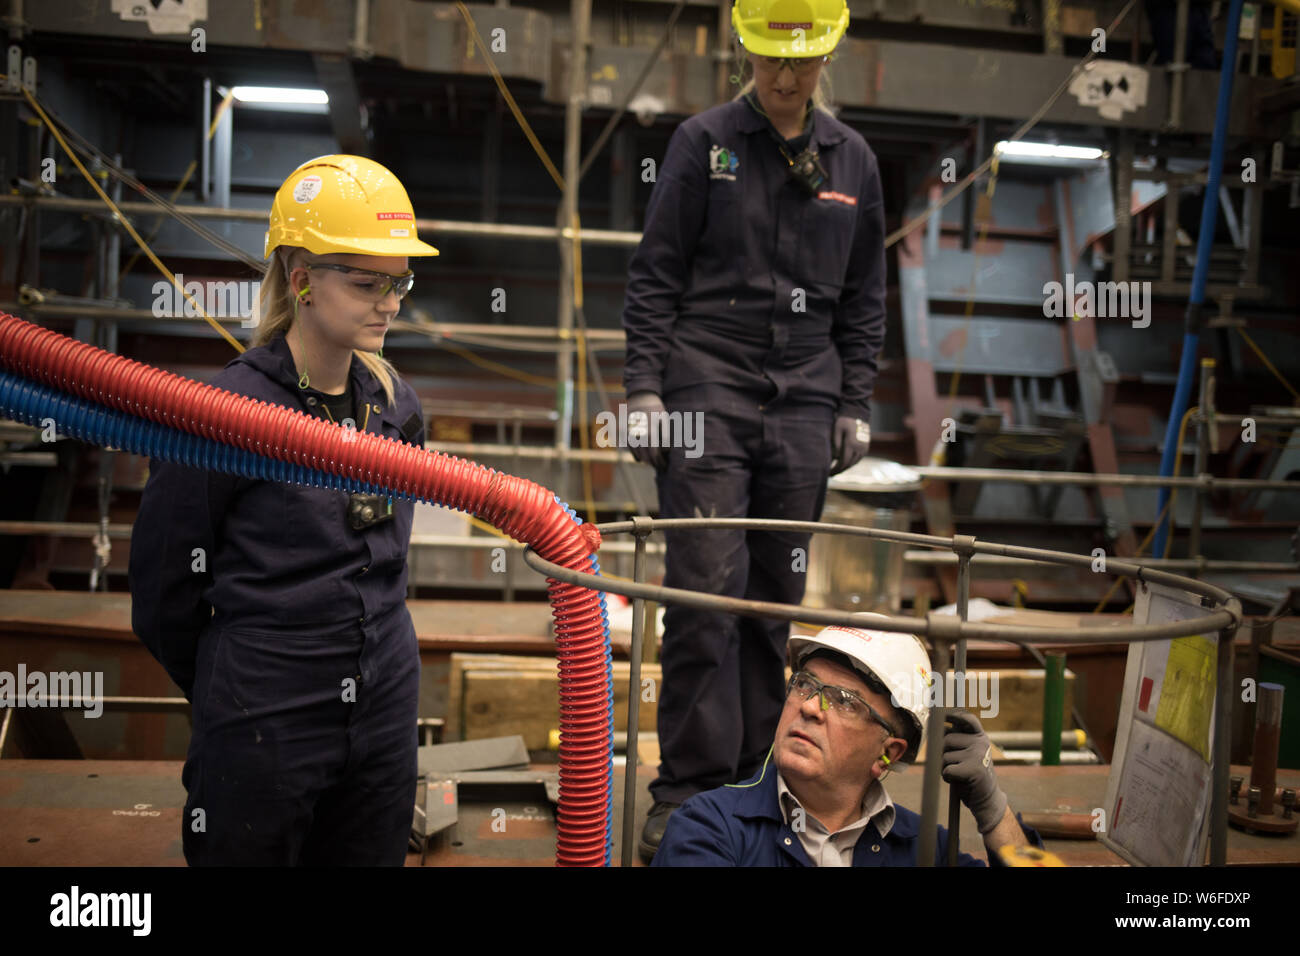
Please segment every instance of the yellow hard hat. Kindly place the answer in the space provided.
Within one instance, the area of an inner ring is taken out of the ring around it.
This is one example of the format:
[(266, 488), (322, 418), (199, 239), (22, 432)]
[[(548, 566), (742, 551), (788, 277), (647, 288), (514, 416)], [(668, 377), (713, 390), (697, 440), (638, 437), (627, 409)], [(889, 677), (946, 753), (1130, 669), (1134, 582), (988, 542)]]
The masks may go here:
[(381, 256), (438, 256), (438, 250), (418, 239), (413, 209), (404, 186), (390, 170), (375, 161), (355, 155), (338, 154), (321, 156), (303, 163), (285, 180), (274, 198), (263, 256), (268, 258), (279, 245), (302, 247), (317, 255), (340, 253)]
[(732, 24), (746, 51), (763, 56), (796, 57), (813, 57), (826, 55), (832, 52), (845, 32), (849, 21), (849, 13), (846, 0), (736, 0), (732, 10)]

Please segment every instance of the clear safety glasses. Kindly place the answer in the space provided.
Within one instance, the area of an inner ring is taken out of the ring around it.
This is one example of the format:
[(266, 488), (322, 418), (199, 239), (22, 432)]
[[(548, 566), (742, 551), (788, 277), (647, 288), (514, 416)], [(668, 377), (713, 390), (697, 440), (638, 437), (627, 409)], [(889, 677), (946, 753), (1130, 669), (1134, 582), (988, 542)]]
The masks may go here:
[(778, 73), (782, 67), (788, 64), (793, 72), (797, 75), (804, 75), (814, 70), (818, 65), (829, 61), (829, 56), (806, 57), (802, 58), (790, 57), (779, 57), (757, 56), (757, 61), (766, 69)]
[(412, 290), (415, 278), (412, 270), (399, 275), (395, 275), (338, 264), (328, 263), (315, 263), (304, 266), (309, 270), (327, 270), (339, 272), (347, 276), (347, 283), (358, 295), (375, 302), (382, 301), (390, 292), (394, 292), (399, 300), (405, 298)]
[(821, 706), (823, 710), (832, 709), (847, 718), (864, 724), (870, 721), (875, 721), (885, 728), (891, 736), (899, 736), (892, 724), (884, 719), (862, 698), (851, 690), (837, 686), (824, 684), (807, 671), (800, 671), (792, 675), (787, 686), (787, 698), (792, 694), (797, 694), (800, 701), (806, 701), (815, 694), (821, 694)]

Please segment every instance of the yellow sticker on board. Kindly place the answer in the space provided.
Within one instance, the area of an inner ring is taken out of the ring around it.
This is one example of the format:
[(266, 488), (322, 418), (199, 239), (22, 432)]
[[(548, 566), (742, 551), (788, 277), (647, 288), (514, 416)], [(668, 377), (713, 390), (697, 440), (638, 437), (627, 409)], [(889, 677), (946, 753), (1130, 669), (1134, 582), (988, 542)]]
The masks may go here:
[(1210, 762), (1210, 723), (1213, 710), (1217, 680), (1216, 664), (1217, 650), (1214, 642), (1203, 635), (1172, 639), (1155, 718), (1156, 726), (1168, 732), (1198, 752), (1205, 761)]

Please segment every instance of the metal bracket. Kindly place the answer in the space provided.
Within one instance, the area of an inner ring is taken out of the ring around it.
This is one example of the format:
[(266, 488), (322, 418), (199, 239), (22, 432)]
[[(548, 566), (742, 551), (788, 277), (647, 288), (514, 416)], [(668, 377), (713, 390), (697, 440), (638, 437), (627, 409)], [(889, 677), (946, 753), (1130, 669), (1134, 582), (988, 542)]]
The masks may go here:
[(1116, 389), (1121, 377), (1113, 359), (1108, 353), (1099, 349), (1092, 354), (1093, 368), (1099, 388), (1097, 394), (1099, 421), (1110, 421)]
[(9, 46), (7, 56), (7, 65), (3, 91), (9, 93), (16, 93), (25, 88), (34, 94), (36, 90), (37, 80), (37, 66), (35, 57), (31, 56), (23, 57), (21, 47), (15, 44)]
[(17, 92), (21, 89), (22, 71), (22, 48), (15, 44), (8, 47), (6, 76), (4, 86), (5, 92)]
[(1288, 170), (1284, 168), (1285, 156), (1285, 149), (1283, 141), (1279, 140), (1273, 143), (1271, 153), (1271, 159), (1269, 176), (1271, 181), (1278, 182), (1292, 182), (1300, 180), (1300, 169)]
[(955, 645), (960, 638), (961, 627), (963, 623), (957, 615), (941, 614), (936, 611), (930, 611), (927, 615), (927, 635), (937, 648), (939, 642), (943, 642), (949, 645)]
[(355, 58), (361, 60), (369, 60), (373, 58), (374, 52), (368, 37), (369, 15), (369, 0), (356, 0), (353, 35), (349, 44), (349, 53)]
[(954, 535), (952, 541), (952, 548), (959, 556), (963, 555), (968, 557), (974, 555), (976, 538), (970, 535)]

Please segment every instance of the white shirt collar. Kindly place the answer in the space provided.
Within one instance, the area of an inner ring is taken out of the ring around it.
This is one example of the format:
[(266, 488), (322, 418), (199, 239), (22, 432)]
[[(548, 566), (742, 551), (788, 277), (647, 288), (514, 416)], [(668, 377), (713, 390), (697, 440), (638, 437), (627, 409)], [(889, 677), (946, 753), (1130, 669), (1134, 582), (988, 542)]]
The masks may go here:
[[(876, 779), (871, 784), (864, 795), (859, 819), (836, 832), (842, 832), (865, 826), (869, 823), (874, 823), (881, 836), (887, 835), (892, 826), (896, 816), (894, 804), (880, 780)], [(778, 801), (784, 822), (789, 826), (794, 809), (803, 809), (801, 803), (788, 787), (779, 771), (777, 775), (777, 785)], [(825, 831), (825, 826), (810, 814), (806, 814), (810, 825), (814, 824)]]

